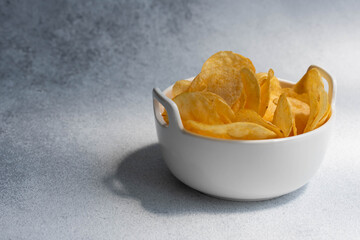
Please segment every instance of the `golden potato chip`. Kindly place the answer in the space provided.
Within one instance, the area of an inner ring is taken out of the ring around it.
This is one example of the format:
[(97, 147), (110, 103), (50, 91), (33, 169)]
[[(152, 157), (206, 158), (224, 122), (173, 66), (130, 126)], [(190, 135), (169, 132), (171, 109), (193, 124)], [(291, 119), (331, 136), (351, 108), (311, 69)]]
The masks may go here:
[(216, 94), (223, 98), (226, 102), (231, 107), (238, 101), (241, 96), (243, 87), (243, 83), (241, 79), (240, 70), (230, 67), (225, 66), (221, 68), (215, 68), (207, 70), (201, 71), (195, 78), (191, 84), (188, 91), (191, 92), (208, 91)]
[[(309, 119), (306, 126), (304, 130), (304, 133), (312, 130), (315, 129), (320, 120), (323, 118), (327, 111), (328, 107), (328, 96), (326, 92), (323, 88), (319, 88), (317, 92), (311, 92), (311, 95), (313, 95), (310, 99), (310, 101), (315, 101), (312, 103), (310, 103), (310, 114)], [(314, 108), (312, 110), (311, 106), (312, 107)]]
[(275, 76), (270, 79), (270, 84), (269, 89), (270, 87), (270, 93), (268, 105), (263, 116), (264, 120), (272, 122), (277, 105), (278, 100), (280, 95), (281, 95), (281, 88), (279, 80), (278, 80)]
[(297, 99), (300, 101), (301, 101), (309, 105), (309, 98), (308, 93), (304, 93), (300, 94), (295, 92), (293, 88), (282, 88), (281, 91), (281, 93), (286, 93), (286, 95), (289, 99), (289, 97)]
[(228, 134), (232, 137), (236, 139), (251, 140), (262, 139), (266, 139), (275, 138), (278, 136), (274, 132), (260, 125), (254, 123), (244, 122), (235, 122), (237, 123), (227, 124), (229, 125), (228, 130)]
[(278, 104), (275, 111), (273, 119), (273, 124), (274, 124), (280, 128), (284, 134), (285, 137), (289, 136), (292, 130), (293, 130), (295, 136), (296, 134), (296, 129), (293, 129), (293, 128), (295, 124), (293, 116), (291, 110), (290, 105), (287, 99), (285, 94), (281, 94), (281, 95), (278, 101)]
[(324, 116), (329, 108), (328, 104), (328, 97), (326, 92), (324, 88), (324, 85), (322, 81), (322, 77), (320, 73), (316, 68), (311, 68), (313, 69), (308, 70), (298, 83), (293, 87), (294, 92), (301, 94), (307, 93), (309, 97), (310, 114), (305, 128), (304, 133), (312, 130), (316, 128), (319, 122)]
[(244, 87), (241, 93), (240, 98), (233, 104), (232, 109), (234, 112), (235, 113), (241, 109), (244, 109), (246, 102), (246, 97), (247, 97), (245, 92)]
[(231, 51), (221, 51), (216, 53), (206, 60), (206, 61), (203, 65), (201, 71), (205, 71), (210, 70), (216, 68), (231, 67), (235, 68), (239, 70), (244, 67), (248, 68), (255, 73), (255, 68), (250, 59), (243, 56), (239, 54), (234, 53)]
[(287, 97), (288, 100), (291, 108), (291, 110), (294, 116), (295, 124), (297, 130), (297, 134), (302, 134), (304, 130), (308, 120), (310, 112), (310, 108), (308, 104), (296, 98), (291, 97)]
[(272, 131), (255, 123), (245, 122), (237, 122), (228, 124), (216, 125), (212, 125), (201, 123), (194, 121), (190, 120), (185, 122), (185, 127), (188, 131), (207, 136), (228, 139), (240, 139), (244, 140), (257, 139), (265, 139), (274, 138), (278, 136)]
[(327, 121), (328, 121), (331, 116), (332, 111), (331, 110), (331, 104), (330, 106), (329, 104), (328, 109), (326, 113), (323, 117), (318, 123), (315, 128), (317, 128), (321, 126)]
[(259, 110), (260, 102), (260, 87), (258, 82), (253, 72), (247, 68), (242, 68), (241, 71), (241, 80), (242, 80), (246, 96), (245, 109), (250, 109), (256, 112), (260, 111)]
[(260, 93), (261, 93), (260, 100), (259, 112), (260, 116), (264, 116), (265, 113), (269, 105), (270, 97), (270, 81), (274, 76), (274, 71), (271, 69), (269, 69), (267, 76), (264, 81), (262, 85), (261, 84)]
[(274, 76), (274, 72), (273, 69), (270, 68), (268, 71), (267, 75), (267, 79), (271, 80)]
[(234, 114), (232, 110), (221, 97), (213, 93), (209, 92), (185, 92), (172, 99), (177, 104), (180, 114), (181, 118), (183, 122), (187, 120), (193, 120), (204, 123), (209, 124), (217, 124), (230, 123), (234, 118)]
[(319, 103), (318, 94), (314, 92), (310, 92), (309, 95), (309, 101), (310, 111), (307, 123), (304, 130), (304, 134), (306, 132), (305, 129), (307, 130), (309, 129), (311, 124), (314, 120), (316, 116), (316, 115), (319, 111), (320, 107)]
[(191, 84), (191, 81), (187, 80), (180, 80), (178, 81), (173, 85), (172, 90), (173, 97), (175, 97), (180, 94), (187, 91), (189, 88)]
[(268, 73), (263, 72), (259, 72), (255, 74), (256, 77), (260, 86), (262, 86), (262, 85), (268, 77)]
[(235, 118), (234, 121), (237, 122), (250, 122), (255, 123), (264, 127), (276, 133), (278, 137), (284, 137), (284, 135), (280, 128), (276, 126), (270, 122), (263, 120), (259, 114), (252, 110), (246, 109), (241, 109), (235, 114)]
[(215, 125), (206, 124), (192, 120), (187, 120), (184, 124), (184, 128), (189, 131), (195, 133), (206, 136), (218, 138), (229, 139), (233, 139), (227, 133), (227, 124)]
[(305, 74), (300, 80), (300, 81), (295, 84), (293, 88), (294, 92), (299, 93), (297, 94), (310, 93), (308, 92), (313, 91), (317, 92), (319, 88), (320, 88), (324, 89), (324, 85), (322, 81), (322, 78), (320, 72), (315, 68), (311, 68), (313, 69), (308, 70)]

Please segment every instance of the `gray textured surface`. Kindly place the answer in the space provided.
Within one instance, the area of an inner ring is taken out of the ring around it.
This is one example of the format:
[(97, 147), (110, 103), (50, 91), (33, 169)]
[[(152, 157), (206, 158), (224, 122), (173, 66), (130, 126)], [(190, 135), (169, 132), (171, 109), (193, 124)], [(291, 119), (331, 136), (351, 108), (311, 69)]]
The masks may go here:
[[(243, 1), (205, 1), (201, 2), (179, 1), (0, 1), (0, 239), (241, 239), (360, 239), (360, 157), (358, 132), (360, 125), (359, 105), (360, 77), (360, 18), (358, 1), (307, 2), (291, 3), (287, 1)], [(273, 67), (277, 76), (296, 81), (310, 64), (319, 64), (338, 78), (337, 124), (326, 158), (319, 172), (307, 186), (294, 193), (270, 201), (245, 203), (224, 201), (205, 196), (183, 185), (170, 174), (161, 158), (157, 142), (152, 113), (151, 90), (155, 85), (163, 89), (176, 80), (195, 75), (206, 58), (219, 50), (233, 50), (251, 58), (260, 72)]]

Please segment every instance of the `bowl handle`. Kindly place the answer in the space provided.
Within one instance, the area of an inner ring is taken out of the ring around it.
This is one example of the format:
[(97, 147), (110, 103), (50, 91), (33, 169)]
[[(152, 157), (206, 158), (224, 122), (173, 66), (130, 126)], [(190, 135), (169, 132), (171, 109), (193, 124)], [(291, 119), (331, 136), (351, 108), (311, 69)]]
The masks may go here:
[(336, 97), (336, 91), (337, 87), (335, 78), (334, 78), (327, 72), (322, 68), (318, 66), (314, 65), (312, 65), (307, 69), (309, 70), (315, 68), (319, 71), (322, 76), (328, 83), (329, 89), (328, 94), (329, 102), (330, 102), (333, 109), (334, 109), (335, 105)]
[(154, 88), (153, 91), (153, 105), (155, 117), (156, 120), (159, 121), (159, 118), (162, 118), (159, 107), (160, 107), (156, 100), (161, 104), (162, 104), (167, 112), (169, 120), (169, 129), (179, 130), (183, 130), (183, 126), (178, 108), (175, 102), (173, 101), (169, 98), (158, 88)]

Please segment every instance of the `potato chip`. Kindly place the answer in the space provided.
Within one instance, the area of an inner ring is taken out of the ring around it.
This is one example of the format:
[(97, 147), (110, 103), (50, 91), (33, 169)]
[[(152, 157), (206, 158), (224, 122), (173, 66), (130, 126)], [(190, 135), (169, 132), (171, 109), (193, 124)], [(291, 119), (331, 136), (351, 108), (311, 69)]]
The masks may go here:
[(181, 118), (183, 122), (187, 120), (193, 120), (204, 123), (209, 124), (217, 124), (230, 123), (234, 118), (234, 114), (232, 110), (221, 97), (213, 93), (209, 92), (185, 92), (172, 99), (177, 104), (180, 114)]
[(228, 139), (239, 139), (245, 140), (262, 139), (266, 139), (273, 138), (277, 136), (274, 132), (262, 126), (255, 123), (245, 122), (237, 122), (228, 124), (216, 125), (210, 125), (190, 120), (185, 122), (185, 127), (188, 131), (207, 136)]
[(294, 129), (294, 124), (295, 124), (292, 112), (291, 111), (290, 105), (287, 99), (285, 94), (281, 94), (281, 95), (278, 101), (278, 104), (275, 111), (273, 119), (273, 124), (274, 124), (280, 128), (284, 134), (285, 137), (289, 136), (291, 132), (292, 129), (294, 133), (295, 136), (296, 134), (296, 129)]
[(274, 76), (270, 80), (269, 86), (270, 90), (269, 102), (267, 107), (263, 116), (264, 120), (272, 122), (277, 105), (278, 100), (280, 95), (281, 95), (281, 88), (279, 80)]
[(234, 121), (237, 122), (250, 122), (258, 124), (274, 132), (275, 132), (278, 137), (284, 137), (284, 135), (280, 128), (276, 126), (270, 122), (263, 120), (259, 114), (252, 110), (246, 109), (241, 109), (235, 114), (235, 118)]
[(244, 67), (248, 67), (251, 71), (255, 73), (255, 68), (250, 59), (243, 56), (239, 54), (234, 53), (231, 51), (221, 51), (216, 53), (206, 60), (206, 61), (203, 65), (201, 71), (205, 71), (214, 69), (215, 68), (231, 67), (235, 68), (239, 70)]
[(309, 116), (310, 112), (310, 108), (308, 104), (296, 98), (291, 97), (287, 97), (288, 100), (291, 108), (291, 110), (294, 116), (295, 124), (297, 130), (297, 134), (302, 134), (306, 126)]
[(311, 68), (313, 69), (308, 70), (305, 75), (301, 78), (299, 82), (295, 84), (293, 88), (294, 92), (299, 93), (297, 94), (310, 93), (308, 92), (313, 91), (317, 92), (319, 88), (320, 88), (324, 89), (324, 85), (322, 81), (320, 72), (315, 68)]
[(250, 109), (256, 112), (260, 111), (259, 110), (260, 102), (260, 87), (258, 82), (253, 72), (247, 68), (243, 68), (242, 70), (241, 68), (241, 79), (243, 83), (246, 96), (246, 100), (245, 107), (246, 109)]
[(215, 125), (206, 124), (192, 120), (187, 120), (184, 124), (184, 128), (190, 132), (206, 136), (218, 138), (228, 139), (232, 139), (232, 137), (227, 134), (227, 124)]
[(312, 104), (317, 106), (312, 108), (314, 108), (313, 112), (312, 113), (311, 111), (311, 107), (312, 105), (310, 105), (310, 115), (313, 113), (312, 117), (310, 122), (310, 117), (304, 130), (304, 133), (312, 130), (315, 129), (320, 120), (323, 118), (327, 111), (328, 107), (328, 96), (326, 92), (323, 88), (319, 88), (318, 92), (312, 93), (315, 96), (311, 98), (313, 101), (317, 101), (316, 102)]
[(264, 116), (265, 113), (269, 105), (270, 97), (270, 81), (273, 77), (274, 75), (274, 71), (271, 69), (269, 69), (268, 73), (264, 81), (261, 85), (260, 92), (261, 93), (260, 100), (259, 112), (260, 116)]
[(286, 93), (286, 95), (289, 99), (289, 97), (297, 99), (300, 101), (301, 101), (309, 105), (309, 98), (308, 93), (304, 93), (300, 94), (295, 92), (293, 88), (282, 88), (281, 91), (281, 93)]
[(187, 91), (189, 88), (191, 84), (191, 81), (187, 80), (180, 80), (178, 81), (173, 85), (172, 90), (173, 97), (175, 97), (180, 94)]
[(328, 109), (321, 120), (318, 122), (315, 128), (317, 128), (321, 126), (327, 121), (328, 121), (331, 116), (332, 111), (331, 110), (331, 105), (328, 105)]
[(244, 88), (243, 89), (241, 93), (240, 98), (233, 104), (232, 109), (235, 113), (241, 109), (244, 109), (246, 102), (246, 98), (247, 98)]
[(268, 71), (267, 75), (267, 79), (271, 80), (274, 76), (274, 72), (273, 69), (270, 68)]
[(319, 122), (324, 116), (329, 108), (328, 104), (328, 97), (326, 92), (324, 88), (324, 85), (322, 81), (322, 77), (320, 73), (316, 68), (312, 68), (306, 72), (306, 73), (301, 79), (293, 88), (294, 92), (300, 94), (304, 94), (304, 93), (308, 94), (309, 98), (310, 112), (309, 116), (304, 132), (308, 132), (316, 128), (316, 127)]
[(203, 71), (198, 74), (190, 85), (189, 92), (193, 92), (206, 91), (214, 93), (218, 95), (223, 98), (226, 102), (231, 107), (238, 101), (241, 96), (243, 88), (243, 83), (241, 79), (240, 70), (230, 67), (225, 66), (220, 68), (215, 68)]
[(263, 72), (259, 72), (255, 74), (256, 77), (260, 86), (262, 86), (262, 85), (266, 80), (268, 77), (268, 73)]

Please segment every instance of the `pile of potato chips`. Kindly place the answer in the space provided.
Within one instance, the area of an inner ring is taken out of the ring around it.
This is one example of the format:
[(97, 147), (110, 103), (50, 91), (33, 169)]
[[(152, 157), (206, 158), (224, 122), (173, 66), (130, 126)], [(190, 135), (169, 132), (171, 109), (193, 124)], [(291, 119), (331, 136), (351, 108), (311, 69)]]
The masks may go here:
[[(200, 72), (193, 81), (183, 80), (177, 81), (172, 88), (173, 100), (177, 105), (185, 129), (196, 134), (218, 138), (229, 139), (261, 139), (280, 138), (302, 134), (317, 128), (325, 123), (331, 117), (331, 107), (324, 86), (320, 72), (315, 68), (310, 69), (297, 83), (290, 88), (283, 88), (271, 68), (267, 73), (261, 72), (257, 73), (250, 59), (230, 51), (221, 51), (210, 57), (204, 64)], [(167, 114), (165, 110), (163, 114), (164, 120), (168, 123)]]

